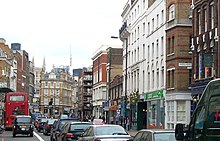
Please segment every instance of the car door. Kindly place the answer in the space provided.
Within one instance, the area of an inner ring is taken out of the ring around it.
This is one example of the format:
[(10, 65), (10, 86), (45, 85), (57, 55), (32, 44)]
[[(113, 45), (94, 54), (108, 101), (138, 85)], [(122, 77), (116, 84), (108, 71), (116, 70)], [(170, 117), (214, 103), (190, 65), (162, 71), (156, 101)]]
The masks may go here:
[(204, 130), (205, 114), (205, 107), (204, 105), (202, 106), (197, 108), (195, 112), (193, 117), (189, 126), (189, 133), (188, 131), (189, 137), (189, 141), (203, 141), (204, 139)]
[(66, 129), (66, 124), (62, 126), (60, 134), (57, 138), (58, 141), (62, 141), (64, 139), (66, 130), (65, 127)]
[(90, 127), (88, 130), (88, 131), (85, 137), (83, 135), (84, 139), (83, 141), (93, 141), (94, 136), (93, 131), (93, 127)]

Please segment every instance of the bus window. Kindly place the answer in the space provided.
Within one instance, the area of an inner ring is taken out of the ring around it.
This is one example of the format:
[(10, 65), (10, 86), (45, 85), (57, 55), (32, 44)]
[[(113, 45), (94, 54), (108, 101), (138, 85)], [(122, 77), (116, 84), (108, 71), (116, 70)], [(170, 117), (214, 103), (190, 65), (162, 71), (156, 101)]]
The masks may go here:
[(12, 101), (24, 101), (24, 96), (10, 96), (9, 100)]

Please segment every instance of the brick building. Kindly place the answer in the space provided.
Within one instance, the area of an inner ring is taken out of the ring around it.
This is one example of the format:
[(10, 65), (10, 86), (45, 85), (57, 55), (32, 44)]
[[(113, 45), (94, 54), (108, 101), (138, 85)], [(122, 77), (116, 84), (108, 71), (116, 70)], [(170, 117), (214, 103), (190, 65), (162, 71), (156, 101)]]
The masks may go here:
[(166, 19), (167, 23), (166, 24), (166, 85), (165, 108), (165, 128), (173, 129), (176, 123), (188, 123), (190, 120), (190, 113), (191, 97), (190, 92), (188, 89), (191, 79), (191, 55), (187, 52), (189, 51), (190, 39), (192, 35), (192, 20), (190, 14), (190, 6), (191, 0), (185, 0), (181, 1), (177, 0), (166, 0)]
[(220, 30), (219, 25), (219, 7), (220, 3), (214, 0), (206, 1), (199, 0), (195, 0), (192, 4), (193, 12), (193, 27), (192, 44), (191, 48), (192, 52), (193, 63), (192, 78), (192, 86), (191, 84), (193, 101), (195, 102), (193, 106), (195, 108), (196, 103), (199, 99), (204, 89), (210, 80), (217, 78), (215, 77), (220, 77), (220, 66), (219, 64), (220, 60), (219, 37)]

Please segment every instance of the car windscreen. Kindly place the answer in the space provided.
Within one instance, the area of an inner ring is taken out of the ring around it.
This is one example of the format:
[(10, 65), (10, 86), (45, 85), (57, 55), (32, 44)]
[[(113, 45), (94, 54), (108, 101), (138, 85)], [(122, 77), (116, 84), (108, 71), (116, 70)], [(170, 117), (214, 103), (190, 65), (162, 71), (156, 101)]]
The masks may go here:
[(175, 136), (175, 132), (163, 132), (161, 133), (154, 133), (154, 140), (157, 141), (157, 140), (164, 141), (176, 141)]
[(63, 119), (65, 120), (60, 120), (58, 125), (57, 129), (61, 130), (62, 127), (65, 123), (70, 122), (77, 121), (74, 119)]
[(40, 119), (40, 122), (47, 122), (48, 119), (47, 118), (44, 118)]
[(84, 123), (80, 123), (78, 124), (71, 124), (70, 129), (70, 131), (83, 130), (84, 131), (91, 125), (93, 124), (86, 123), (88, 124)]
[(57, 120), (55, 119), (49, 119), (48, 122), (48, 124), (52, 124)]
[(27, 117), (17, 117), (16, 121), (18, 122), (16, 123), (21, 123), (19, 122), (26, 123), (30, 123), (31, 122), (31, 118)]
[(119, 126), (98, 126), (100, 127), (96, 127), (96, 129), (95, 134), (98, 135), (128, 135), (128, 134), (123, 127)]

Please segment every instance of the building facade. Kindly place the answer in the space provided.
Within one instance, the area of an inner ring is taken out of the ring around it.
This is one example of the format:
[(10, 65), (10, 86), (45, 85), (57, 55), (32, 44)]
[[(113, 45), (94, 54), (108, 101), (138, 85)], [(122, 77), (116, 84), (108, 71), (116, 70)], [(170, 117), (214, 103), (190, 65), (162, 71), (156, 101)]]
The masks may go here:
[(219, 17), (220, 13), (219, 10), (220, 4), (218, 1), (212, 0), (208, 1), (194, 0), (196, 1), (192, 1), (192, 8), (193, 26), (192, 44), (191, 48), (192, 54), (192, 62), (193, 66), (192, 71), (192, 86), (191, 84), (192, 92), (192, 97), (194, 102), (193, 105), (193, 111), (195, 108), (196, 104), (200, 98), (204, 89), (210, 80), (220, 77), (220, 44), (219, 40), (220, 30)]
[(166, 90), (165, 107), (166, 119), (165, 128), (174, 129), (176, 123), (185, 123), (185, 124), (189, 123), (191, 115), (191, 98), (190, 91), (188, 88), (191, 82), (191, 71), (192, 67), (191, 62), (191, 55), (189, 52), (190, 42), (192, 35), (192, 18), (190, 15), (190, 6), (191, 0), (185, 0), (181, 1), (177, 0), (167, 0), (166, 3), (166, 35)]
[(103, 102), (106, 102), (107, 100), (106, 84), (107, 80), (106, 74), (107, 76), (106, 69), (107, 59), (107, 55), (106, 48), (109, 46), (101, 46), (94, 54), (92, 58), (93, 64), (93, 93), (92, 97), (93, 109), (93, 116), (95, 116), (97, 118), (104, 115), (103, 108)]
[[(165, 87), (166, 69), (166, 63), (165, 65), (166, 57), (166, 42), (165, 21), (166, 9), (164, 0), (155, 1), (139, 0), (129, 0), (126, 4), (123, 11), (122, 16), (124, 24), (122, 26), (120, 30), (120, 38), (123, 42), (123, 79), (124, 77), (123, 86), (123, 96), (127, 99), (125, 105), (131, 128), (137, 129), (148, 128), (164, 128), (165, 119), (164, 114), (165, 111), (164, 106)], [(136, 118), (141, 117), (143, 118)]]
[(52, 115), (56, 117), (60, 115), (61, 114), (68, 114), (71, 108), (72, 104), (72, 99), (71, 101), (72, 93), (72, 84), (73, 79), (71, 75), (62, 68), (53, 68), (51, 71), (51, 72), (43, 74), (43, 72), (42, 71), (40, 82), (41, 86), (41, 90), (40, 95), (41, 93), (40, 100), (40, 111), (44, 113), (49, 115), (49, 108), (48, 106), (50, 101), (52, 101)]
[(81, 119), (82, 118), (88, 117), (92, 115), (92, 98), (93, 84), (92, 86), (93, 79), (92, 72), (92, 68), (84, 68), (79, 75), (78, 82), (78, 109), (78, 115)]
[(0, 38), (0, 81), (1, 79), (0, 83), (0, 87), (3, 88), (3, 87), (7, 88), (10, 88), (10, 80), (11, 68), (13, 57), (13, 55), (10, 49), (6, 44), (6, 40), (2, 38)]
[[(106, 65), (107, 73), (107, 101), (103, 103), (104, 117), (105, 115), (106, 122), (112, 122), (116, 123), (116, 121), (119, 121), (119, 117), (122, 115), (123, 111), (123, 107), (120, 107), (121, 103), (123, 102), (122, 95), (122, 88), (111, 88), (113, 87), (117, 87), (119, 84), (117, 85), (118, 84), (111, 85), (112, 81), (115, 83), (119, 81), (114, 80), (116, 76), (122, 76), (123, 72), (123, 60), (122, 56), (123, 54), (123, 50), (122, 46), (117, 46), (119, 47), (113, 46), (107, 48), (107, 67)], [(121, 86), (122, 82), (120, 82), (120, 84)], [(116, 94), (118, 96), (115, 96), (115, 92)], [(116, 92), (113, 90), (117, 90)], [(117, 118), (114, 117), (117, 116)], [(116, 112), (119, 111), (121, 112)], [(117, 113), (119, 114), (116, 114)]]

